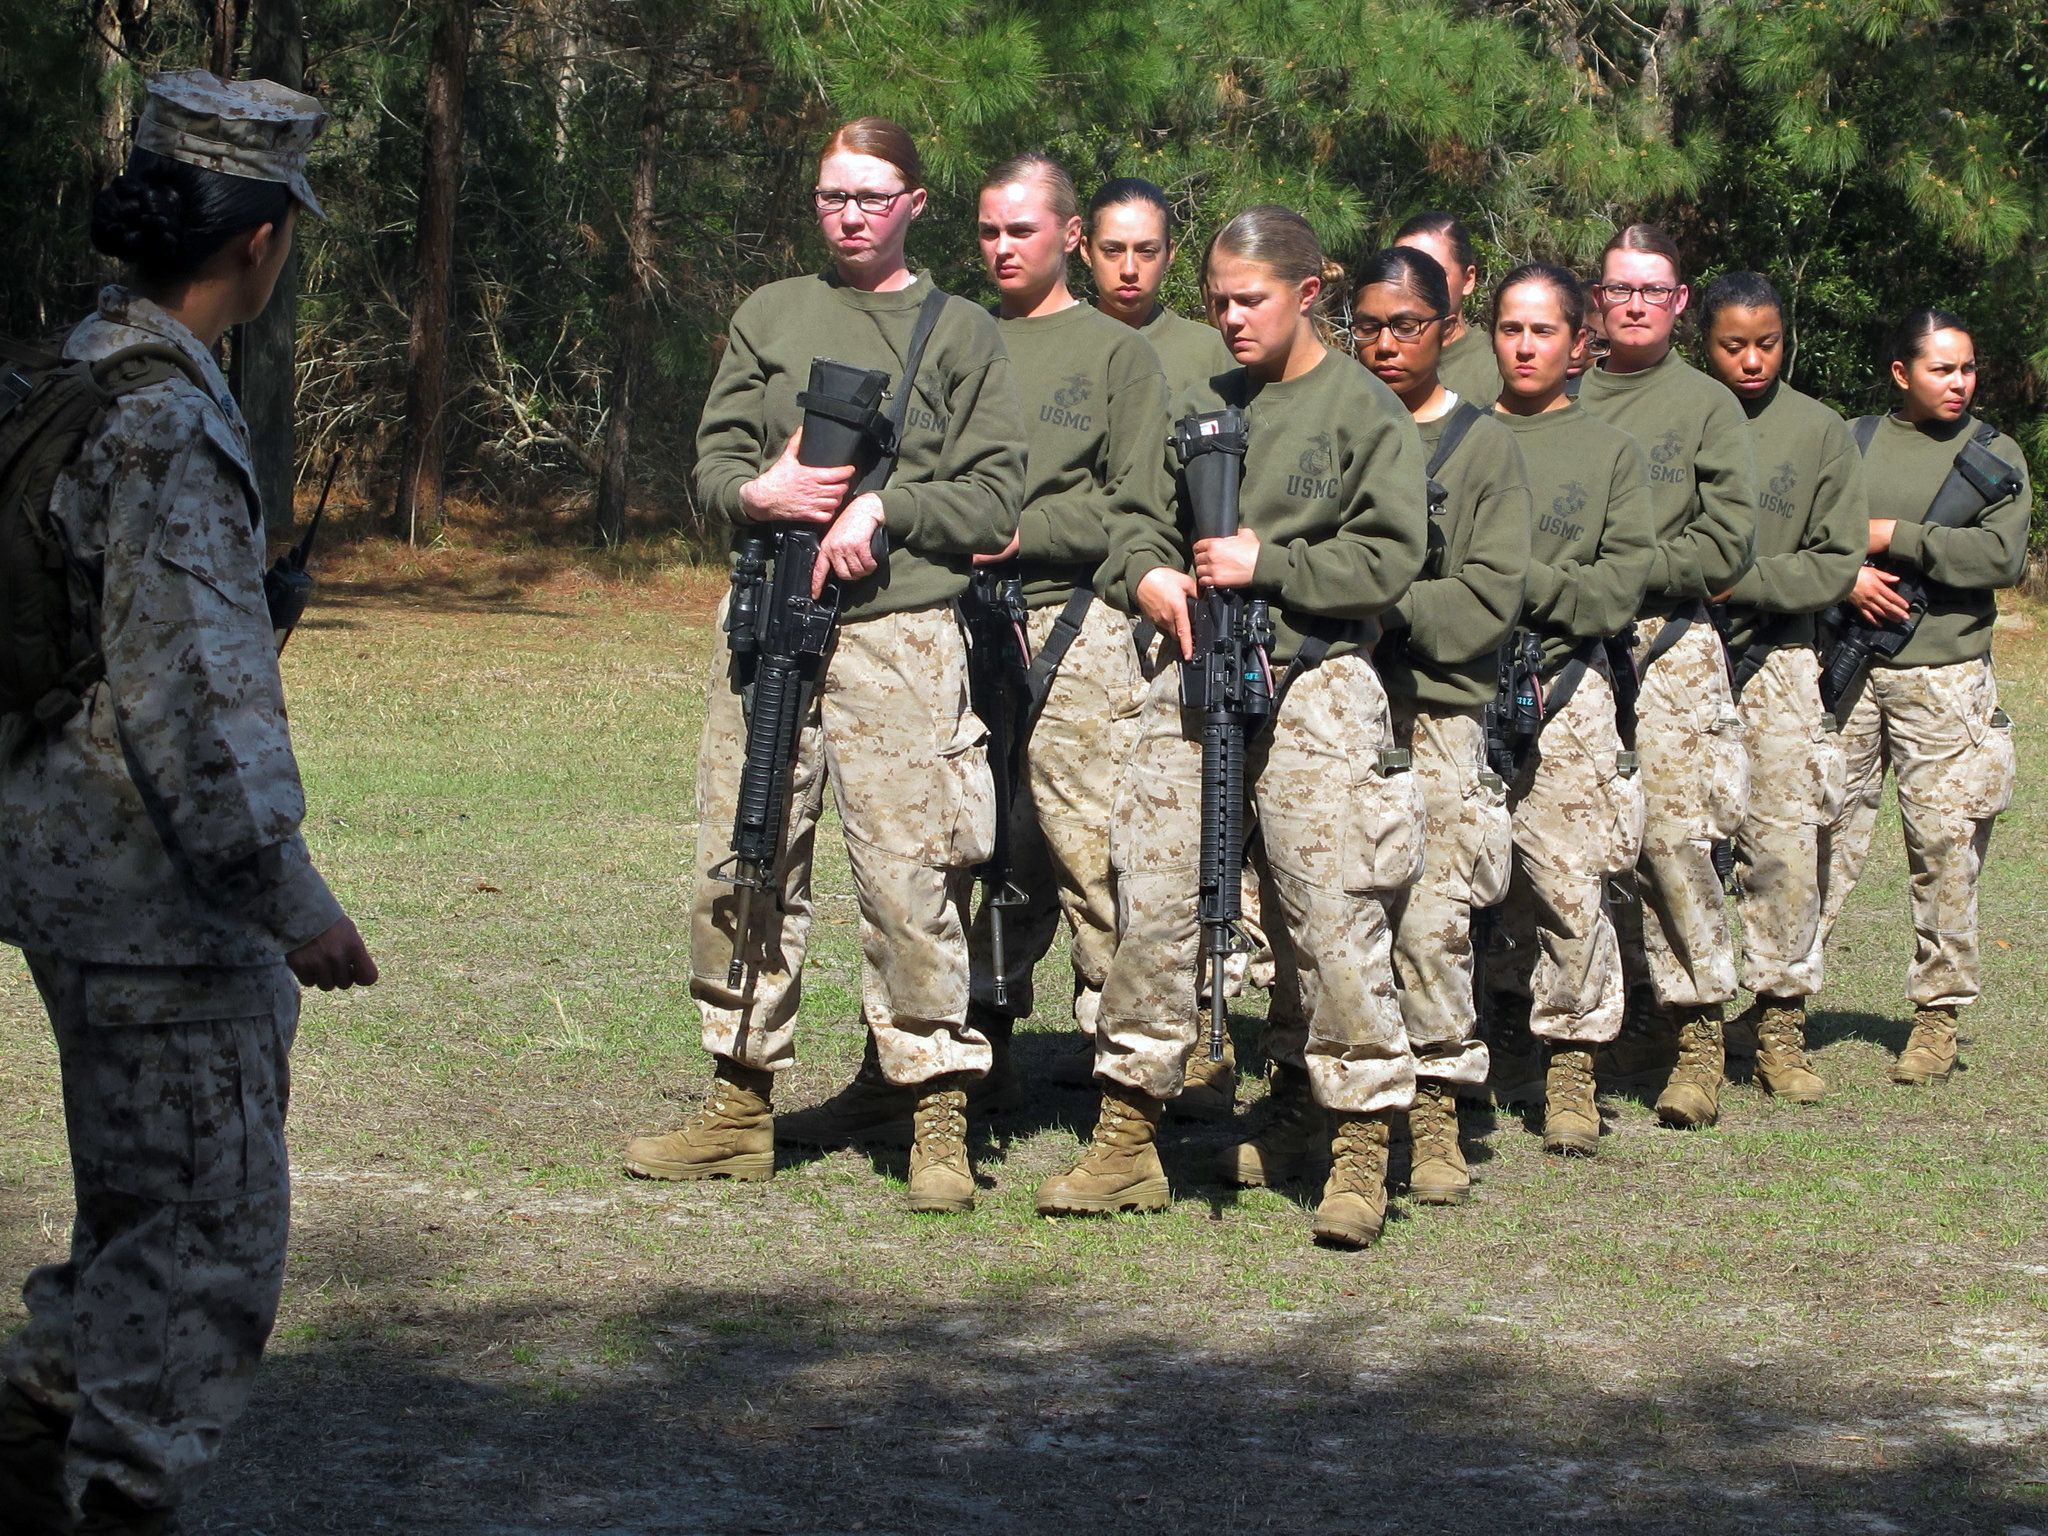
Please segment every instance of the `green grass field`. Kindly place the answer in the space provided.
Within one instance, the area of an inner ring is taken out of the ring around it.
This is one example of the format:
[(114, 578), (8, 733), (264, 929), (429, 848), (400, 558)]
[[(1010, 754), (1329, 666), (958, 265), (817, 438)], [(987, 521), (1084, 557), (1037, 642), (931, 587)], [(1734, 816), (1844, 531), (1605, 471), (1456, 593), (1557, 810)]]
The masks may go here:
[[(1165, 1149), (1179, 1199), (1166, 1216), (1052, 1224), (1032, 1214), (1034, 1184), (1070, 1158), (1093, 1101), (1046, 1088), (975, 1152), (984, 1192), (970, 1218), (915, 1218), (900, 1209), (901, 1167), (850, 1152), (789, 1159), (770, 1185), (673, 1187), (624, 1180), (615, 1157), (624, 1135), (673, 1123), (709, 1079), (686, 989), (685, 912), (711, 579), (689, 573), (454, 584), (403, 571), (328, 588), (286, 660), (315, 852), (386, 968), (373, 991), (309, 997), (295, 1062), (296, 1221), (284, 1313), (254, 1404), (187, 1520), (201, 1532), (1027, 1531), (1080, 1525), (1241, 1530), (2018, 1532), (2048, 1528), (2048, 1082), (2041, 1065), (2048, 846), (2041, 835), (2048, 642), (2023, 613), (1999, 632), (2000, 675), (2022, 739), (2022, 792), (1998, 829), (1984, 885), (1985, 998), (1963, 1022), (1965, 1072), (1932, 1092), (1890, 1087), (1883, 1068), (1905, 1034), (1902, 975), (1911, 947), (1895, 814), (1839, 934), (1814, 1031), (1831, 1098), (1805, 1111), (1731, 1088), (1716, 1131), (1663, 1132), (1642, 1103), (1618, 1099), (1597, 1160), (1558, 1163), (1519, 1120), (1469, 1124), (1478, 1195), (1455, 1211), (1399, 1207), (1379, 1248), (1358, 1256), (1313, 1249), (1300, 1193), (1226, 1192), (1203, 1173), (1220, 1130), (1174, 1131)], [(24, 964), (0, 953), (0, 1267), (10, 1277), (61, 1251), (70, 1201), (52, 1051)], [(821, 839), (821, 902), (788, 1107), (822, 1098), (858, 1061), (856, 923), (835, 833)], [(1063, 1046), (1063, 1021), (1044, 1017), (1019, 1042), (1027, 1074)], [(1053, 955), (1040, 995), (1065, 995)]]

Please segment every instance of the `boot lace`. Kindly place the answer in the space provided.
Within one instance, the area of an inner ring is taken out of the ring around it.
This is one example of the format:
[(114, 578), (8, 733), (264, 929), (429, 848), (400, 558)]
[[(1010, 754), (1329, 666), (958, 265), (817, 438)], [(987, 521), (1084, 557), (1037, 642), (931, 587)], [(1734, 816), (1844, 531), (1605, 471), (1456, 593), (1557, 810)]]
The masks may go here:
[(1415, 1161), (1455, 1161), (1459, 1151), (1456, 1101), (1449, 1094), (1423, 1091), (1418, 1093), (1417, 1105), (1423, 1112), (1419, 1115), (1411, 1113), (1410, 1125)]
[(946, 1090), (923, 1095), (914, 1113), (914, 1135), (916, 1142), (934, 1156), (943, 1156), (964, 1145), (966, 1135), (965, 1094), (959, 1090)]
[(1348, 1118), (1340, 1123), (1333, 1139), (1332, 1183), (1335, 1187), (1370, 1197), (1384, 1185), (1386, 1144), (1383, 1123), (1370, 1118)]

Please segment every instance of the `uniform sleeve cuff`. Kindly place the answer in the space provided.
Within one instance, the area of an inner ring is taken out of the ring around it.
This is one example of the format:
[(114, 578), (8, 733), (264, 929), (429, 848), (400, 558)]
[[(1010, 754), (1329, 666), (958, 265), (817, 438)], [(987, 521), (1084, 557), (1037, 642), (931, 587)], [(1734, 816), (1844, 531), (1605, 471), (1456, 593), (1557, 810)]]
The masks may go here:
[(1894, 525), (1889, 552), (1892, 557), (1918, 568), (1923, 568), (1926, 554), (1925, 537), (1925, 525), (1919, 522), (1899, 521)]
[(1254, 566), (1252, 587), (1275, 595), (1279, 594), (1292, 574), (1292, 548), (1288, 543), (1262, 541)]
[(266, 884), (253, 901), (252, 916), (277, 938), (285, 954), (320, 936), (346, 915), (300, 842), (275, 849), (279, 856), (277, 878)]

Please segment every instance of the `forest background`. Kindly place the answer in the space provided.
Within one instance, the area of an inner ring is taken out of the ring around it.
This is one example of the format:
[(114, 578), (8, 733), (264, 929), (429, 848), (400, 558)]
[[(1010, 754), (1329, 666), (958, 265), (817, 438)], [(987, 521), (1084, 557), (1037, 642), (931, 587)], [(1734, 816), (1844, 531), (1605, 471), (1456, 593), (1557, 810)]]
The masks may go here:
[[(1168, 188), (1187, 234), (1169, 297), (1191, 310), (1200, 244), (1227, 213), (1256, 200), (1300, 207), (1338, 258), (1355, 262), (1425, 206), (1460, 211), (1478, 236), (1483, 277), (1537, 255), (1588, 269), (1616, 224), (1645, 217), (1673, 228), (1700, 281), (1736, 266), (1767, 272), (1791, 301), (1795, 383), (1850, 413), (1882, 408), (1885, 324), (1911, 305), (1940, 303), (1970, 322), (1983, 371), (1980, 409), (2026, 445), (2037, 488), (2048, 483), (2048, 1), (1762, 0), (1162, 0), (1158, 3), (770, 0), (0, 0), (0, 196), (11, 254), (0, 277), (0, 328), (17, 337), (60, 334), (110, 274), (85, 239), (91, 191), (118, 170), (149, 69), (195, 66), (304, 84), (334, 114), (312, 169), (330, 219), (302, 224), (296, 269), (273, 313), (229, 342), (276, 530), (290, 522), (293, 485), (316, 484), (339, 449), (364, 516), (399, 536), (431, 541), (454, 503), (473, 521), (582, 541), (674, 543), (680, 556), (714, 552), (717, 539), (689, 490), (694, 428), (732, 306), (756, 285), (818, 266), (808, 195), (816, 143), (834, 120), (877, 111), (911, 126), (928, 158), (935, 200), (912, 251), (952, 291), (985, 297), (971, 224), (980, 170), (1025, 146), (1058, 155), (1085, 191), (1109, 175), (1140, 174)], [(2036, 553), (2048, 529), (2037, 489)]]

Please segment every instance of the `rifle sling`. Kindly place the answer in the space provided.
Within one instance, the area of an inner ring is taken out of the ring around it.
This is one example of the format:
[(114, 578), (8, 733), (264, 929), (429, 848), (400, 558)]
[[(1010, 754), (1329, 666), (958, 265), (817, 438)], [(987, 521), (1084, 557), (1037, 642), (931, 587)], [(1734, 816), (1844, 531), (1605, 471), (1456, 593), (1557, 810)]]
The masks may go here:
[(1034, 719), (1049, 693), (1059, 667), (1081, 632), (1088, 611), (1094, 601), (1093, 591), (1084, 585), (1073, 589), (1047, 637), (1033, 658), (1027, 673), (1027, 718)]
[(1585, 639), (1553, 675), (1550, 685), (1542, 691), (1543, 710), (1545, 722), (1564, 708), (1587, 673), (1595, 668), (1595, 659), (1599, 660), (1600, 670), (1605, 674), (1604, 654), (1599, 639)]
[(922, 302), (914, 324), (902, 371), (886, 417), (890, 429), (881, 455), (855, 488), (854, 495), (881, 490), (891, 477), (901, 449), (902, 431), (925, 350), (949, 296), (935, 285)]
[(1449, 416), (1437, 446), (1426, 467), (1426, 477), (1432, 480), (1455, 452), (1474, 423), (1484, 414), (1479, 407), (1468, 401), (1461, 401)]
[(1695, 602), (1688, 607), (1672, 614), (1647, 649), (1638, 668), (1638, 675), (1646, 678), (1653, 664), (1674, 648), (1687, 631), (1704, 620), (1704, 608), (1699, 602)]

